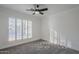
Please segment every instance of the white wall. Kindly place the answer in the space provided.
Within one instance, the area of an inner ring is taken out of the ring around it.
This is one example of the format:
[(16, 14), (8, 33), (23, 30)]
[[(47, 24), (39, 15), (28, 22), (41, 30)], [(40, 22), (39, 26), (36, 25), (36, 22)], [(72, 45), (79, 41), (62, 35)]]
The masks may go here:
[[(12, 46), (19, 44), (28, 42), (40, 39), (40, 22), (39, 17), (29, 15), (17, 12), (18, 11), (11, 10), (7, 8), (4, 8), (0, 6), (0, 49)], [(10, 42), (8, 40), (8, 18), (11, 17), (13, 17), (11, 16), (19, 18), (24, 19), (32, 20), (33, 24), (32, 26), (33, 26), (32, 32), (34, 33), (32, 33), (33, 37), (32, 39), (21, 40), (17, 41), (18, 40)]]
[[(51, 42), (56, 43), (55, 40), (57, 40), (57, 44), (64, 45), (66, 47), (68, 47), (74, 49), (79, 50), (79, 45), (78, 47), (79, 43), (79, 8), (75, 8), (75, 9), (68, 10), (57, 14), (55, 15), (49, 15), (44, 17), (46, 18), (43, 18), (41, 22), (42, 22), (42, 38)], [(51, 34), (51, 39), (50, 36), (50, 32)]]
[(48, 23), (49, 19), (48, 16), (44, 16), (41, 20), (41, 38), (45, 40), (49, 40), (50, 39), (49, 36), (50, 36), (49, 33), (50, 35), (49, 31), (49, 27)]

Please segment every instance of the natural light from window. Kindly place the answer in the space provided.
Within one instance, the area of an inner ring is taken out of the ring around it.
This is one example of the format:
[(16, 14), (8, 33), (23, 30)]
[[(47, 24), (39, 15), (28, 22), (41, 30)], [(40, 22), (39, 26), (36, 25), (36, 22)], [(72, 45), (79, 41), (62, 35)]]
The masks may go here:
[(32, 38), (32, 21), (30, 20), (21, 19), (17, 18), (10, 17), (9, 20), (9, 41), (20, 40)]

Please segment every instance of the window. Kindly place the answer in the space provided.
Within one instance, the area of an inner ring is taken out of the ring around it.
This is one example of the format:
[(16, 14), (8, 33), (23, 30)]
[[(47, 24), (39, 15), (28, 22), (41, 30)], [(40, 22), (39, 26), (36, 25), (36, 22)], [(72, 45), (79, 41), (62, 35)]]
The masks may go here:
[(23, 20), (23, 39), (26, 39), (27, 37), (27, 20)]
[(20, 40), (22, 39), (22, 20), (21, 19), (17, 19), (16, 22), (16, 28), (17, 32), (16, 33), (17, 35), (16, 36), (17, 38), (15, 39)]
[(9, 18), (9, 41), (14, 41), (15, 39), (15, 19), (13, 18)]
[(28, 38), (31, 38), (32, 36), (32, 21), (29, 20), (28, 23)]
[(32, 21), (30, 20), (24, 20), (16, 18), (14, 18), (10, 17), (9, 20), (9, 41), (20, 40), (30, 38), (32, 38)]

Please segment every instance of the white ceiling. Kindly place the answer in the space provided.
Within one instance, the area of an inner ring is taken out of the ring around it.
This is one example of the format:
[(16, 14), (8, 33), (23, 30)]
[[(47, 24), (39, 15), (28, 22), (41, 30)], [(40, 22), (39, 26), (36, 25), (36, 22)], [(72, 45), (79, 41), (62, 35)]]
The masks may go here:
[[(79, 7), (79, 5), (77, 4), (40, 4), (40, 8), (44, 8), (47, 7), (48, 9), (48, 11), (44, 13), (47, 14), (49, 15), (50, 14), (55, 14), (66, 10), (74, 8)], [(33, 8), (33, 4), (3, 4), (1, 5), (0, 6), (1, 6), (15, 10), (20, 12), (28, 14), (32, 14), (32, 12), (30, 11), (26, 11), (26, 9)]]

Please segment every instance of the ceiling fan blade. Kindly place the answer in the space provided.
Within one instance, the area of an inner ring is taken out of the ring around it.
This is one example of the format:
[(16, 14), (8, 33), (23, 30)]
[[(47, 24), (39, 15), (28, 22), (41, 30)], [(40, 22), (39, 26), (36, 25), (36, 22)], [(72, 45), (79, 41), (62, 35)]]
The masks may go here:
[(39, 12), (42, 16), (44, 13), (43, 14), (40, 10)]
[(26, 9), (26, 11), (34, 11), (34, 9), (30, 8), (32, 9)]
[(35, 15), (35, 12), (32, 14)]
[(39, 11), (47, 11), (49, 9), (47, 8), (42, 8), (44, 9), (39, 9)]

